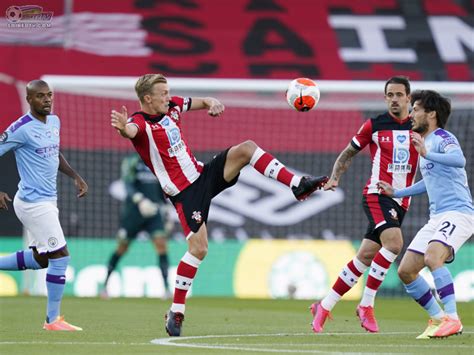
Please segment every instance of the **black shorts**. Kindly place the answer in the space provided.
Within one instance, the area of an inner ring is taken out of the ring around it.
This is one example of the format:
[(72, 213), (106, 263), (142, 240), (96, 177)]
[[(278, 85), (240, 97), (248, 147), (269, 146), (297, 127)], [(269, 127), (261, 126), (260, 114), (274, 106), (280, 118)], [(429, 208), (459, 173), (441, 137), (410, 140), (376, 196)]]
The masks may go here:
[(386, 229), (395, 227), (400, 229), (406, 212), (395, 200), (385, 195), (373, 194), (363, 195), (363, 207), (369, 221), (368, 227), (364, 238), (371, 240), (381, 245), (380, 234)]
[(177, 195), (170, 198), (177, 211), (179, 219), (185, 235), (187, 238), (192, 232), (196, 233), (203, 223), (207, 223), (208, 216), (211, 200), (222, 191), (236, 184), (239, 176), (238, 174), (232, 181), (228, 182), (224, 180), (224, 168), (229, 148), (217, 155), (210, 161), (204, 165), (203, 170), (199, 178), (184, 190)]

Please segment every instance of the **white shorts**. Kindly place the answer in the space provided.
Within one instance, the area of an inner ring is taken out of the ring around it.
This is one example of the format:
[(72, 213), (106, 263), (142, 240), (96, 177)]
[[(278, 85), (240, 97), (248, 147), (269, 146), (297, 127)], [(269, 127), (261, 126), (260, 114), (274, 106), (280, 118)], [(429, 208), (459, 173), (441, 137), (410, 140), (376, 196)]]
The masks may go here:
[(56, 201), (46, 201), (34, 203), (29, 203), (22, 200), (15, 195), (13, 204), (16, 215), (28, 232), (29, 246), (37, 249), (38, 253), (42, 254), (56, 251), (62, 248), (66, 245), (64, 234), (59, 221), (59, 212), (57, 206)]
[(452, 249), (452, 256), (445, 262), (453, 262), (455, 254), (466, 241), (471, 237), (474, 232), (474, 215), (466, 214), (454, 211), (450, 211), (432, 216), (426, 225), (423, 226), (418, 232), (408, 247), (410, 251), (424, 255), (430, 242), (434, 241), (438, 241)]

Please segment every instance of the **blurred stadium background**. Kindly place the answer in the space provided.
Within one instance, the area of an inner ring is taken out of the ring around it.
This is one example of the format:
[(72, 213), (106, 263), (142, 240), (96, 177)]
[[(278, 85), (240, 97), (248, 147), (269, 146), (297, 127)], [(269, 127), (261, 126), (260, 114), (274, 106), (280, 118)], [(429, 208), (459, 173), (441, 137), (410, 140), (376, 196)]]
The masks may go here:
[[(385, 110), (383, 102), (383, 83), (392, 75), (408, 75), (416, 88), (435, 89), (451, 97), (455, 106), (448, 127), (459, 139), (466, 155), (470, 187), (474, 186), (473, 178), (474, 130), (474, 3), (469, 0), (374, 0), (369, 2), (342, 0), (248, 0), (220, 1), (206, 0), (40, 1), (2, 0), (0, 26), (0, 88), (3, 100), (0, 132), (27, 110), (24, 100), (24, 83), (41, 76), (55, 88), (55, 111), (62, 119), (61, 149), (67, 158), (88, 182), (91, 189), (86, 199), (77, 202), (71, 180), (59, 176), (59, 215), (73, 256), (66, 291), (69, 295), (96, 296), (106, 273), (106, 262), (114, 247), (120, 205), (118, 184), (120, 161), (133, 147), (109, 127), (109, 111), (126, 104), (130, 113), (139, 108), (132, 89), (135, 79), (147, 72), (161, 72), (170, 78), (172, 93), (185, 96), (211, 95), (221, 99), (227, 108), (224, 117), (217, 120), (199, 112), (185, 114), (184, 132), (195, 155), (203, 161), (229, 146), (250, 138), (296, 171), (318, 175), (330, 173), (334, 161), (365, 119)], [(356, 157), (336, 193), (319, 193), (299, 205), (286, 189), (253, 173), (252, 168), (244, 171), (238, 184), (215, 199), (209, 220), (210, 251), (193, 287), (192, 295), (270, 298), (316, 298), (324, 296), (344, 264), (353, 256), (368, 223), (361, 207), (361, 191), (369, 174), (370, 158), (366, 150)], [(164, 290), (151, 245), (138, 242), (133, 246), (109, 284), (111, 296), (142, 297), (161, 297)], [(285, 83), (304, 75), (321, 83), (321, 105), (313, 112), (299, 113), (289, 110), (284, 99)], [(459, 300), (474, 300), (474, 245), (469, 241), (451, 266)], [(42, 273), (1, 273), (0, 295), (15, 295), (27, 289), (32, 294), (44, 294)], [(9, 253), (23, 247), (23, 230), (11, 209), (0, 213), (0, 253)], [(402, 230), (407, 244), (428, 218), (426, 197), (414, 198)], [(1, 158), (1, 189), (14, 196), (18, 180), (14, 156), (10, 153)], [(175, 222), (169, 245), (173, 270), (186, 249), (179, 225)], [(379, 293), (387, 297), (406, 295), (393, 269)], [(347, 297), (354, 299), (362, 293), (362, 282)], [(36, 16), (24, 5), (36, 5)]]

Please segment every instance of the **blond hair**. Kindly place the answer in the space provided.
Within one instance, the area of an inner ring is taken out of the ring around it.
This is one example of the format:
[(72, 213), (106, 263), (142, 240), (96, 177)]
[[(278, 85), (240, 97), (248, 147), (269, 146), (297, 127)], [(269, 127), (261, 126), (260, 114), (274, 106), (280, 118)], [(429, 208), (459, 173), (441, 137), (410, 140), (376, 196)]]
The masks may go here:
[(138, 79), (135, 85), (135, 90), (140, 102), (144, 103), (144, 96), (151, 94), (151, 91), (154, 85), (158, 83), (167, 83), (167, 79), (161, 74), (145, 74)]

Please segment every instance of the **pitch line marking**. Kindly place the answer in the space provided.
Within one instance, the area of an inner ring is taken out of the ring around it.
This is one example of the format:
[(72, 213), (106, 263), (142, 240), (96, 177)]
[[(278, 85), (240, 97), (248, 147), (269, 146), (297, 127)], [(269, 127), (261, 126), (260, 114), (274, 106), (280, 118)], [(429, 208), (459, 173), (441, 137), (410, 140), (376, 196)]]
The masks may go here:
[[(255, 348), (259, 345), (251, 344), (248, 346), (218, 345), (199, 343), (178, 343), (178, 341), (209, 339), (223, 338), (250, 337), (275, 336), (323, 336), (346, 335), (373, 336), (373, 334), (367, 333), (345, 332), (347, 333), (323, 333), (316, 335), (309, 333), (285, 333), (263, 334), (250, 334), (228, 335), (208, 335), (202, 336), (174, 337), (160, 338), (152, 340), (151, 343), (157, 345), (191, 348), (214, 349), (261, 352), (284, 353), (327, 353), (341, 354), (341, 351), (334, 352), (326, 350), (319, 350), (273, 349), (269, 349)], [(404, 347), (421, 348), (433, 348), (433, 343), (431, 340), (430, 343), (417, 345), (413, 344), (405, 344)], [(471, 348), (469, 345), (438, 344), (439, 347)], [(388, 332), (381, 335), (396, 335), (419, 334), (418, 332)], [(317, 346), (318, 344), (305, 344), (286, 344), (289, 346), (301, 345), (306, 346)], [(339, 342), (332, 344), (320, 344), (322, 347), (333, 346), (340, 346)], [(344, 344), (344, 346), (364, 346), (368, 344)], [(372, 344), (371, 346), (386, 347), (386, 344)], [(360, 354), (360, 352), (344, 352), (344, 354)], [(463, 332), (466, 334), (471, 334), (474, 332)], [(276, 344), (267, 344), (271, 346)], [(392, 354), (400, 354), (398, 353), (389, 353)]]

